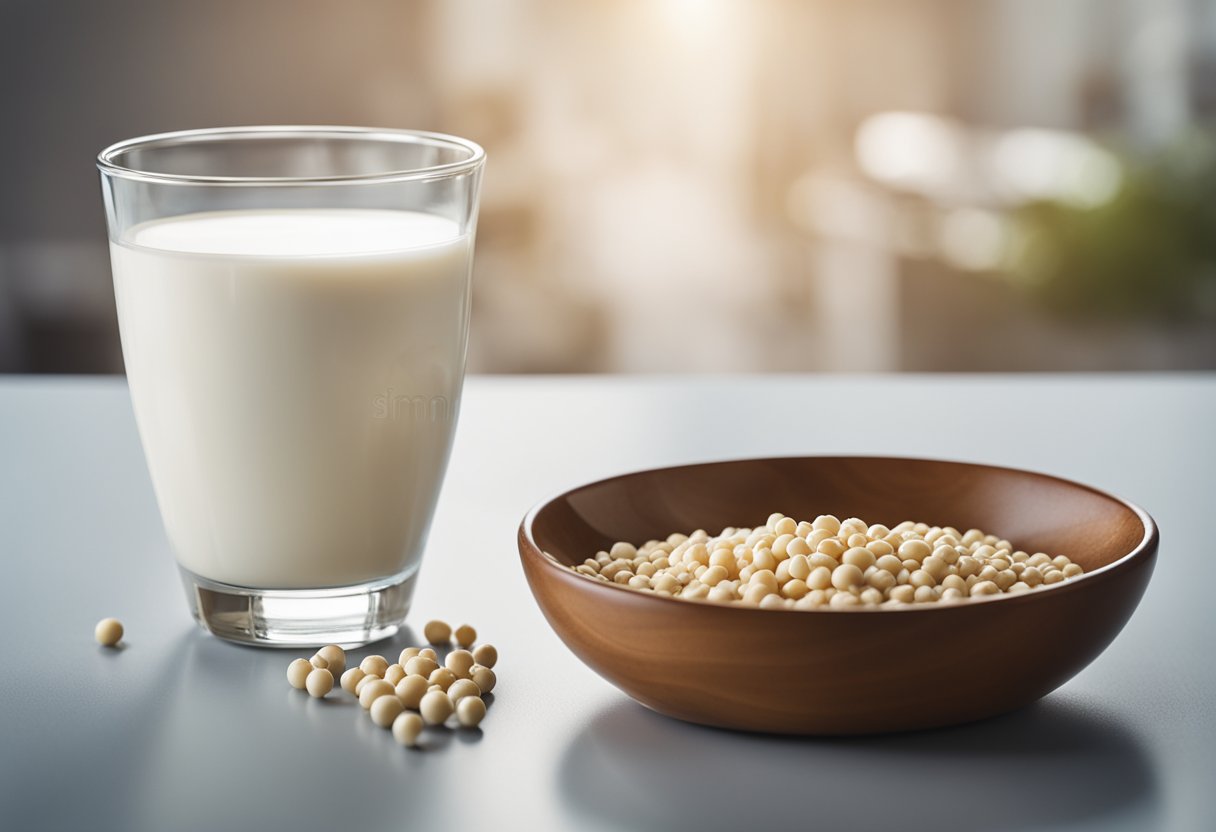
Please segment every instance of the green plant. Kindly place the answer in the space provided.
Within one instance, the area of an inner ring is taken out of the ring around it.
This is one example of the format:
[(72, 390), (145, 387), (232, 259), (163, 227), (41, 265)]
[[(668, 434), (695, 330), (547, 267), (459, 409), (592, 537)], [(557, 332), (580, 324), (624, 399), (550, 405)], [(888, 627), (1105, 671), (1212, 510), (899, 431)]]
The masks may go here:
[(1092, 210), (1045, 202), (1031, 203), (1015, 211), (1014, 219), (1024, 241), (1010, 274), (1050, 309), (1069, 318), (1179, 322), (1216, 321), (1216, 139), (1210, 131), (1196, 130), (1151, 156), (1122, 155), (1123, 181), (1114, 199)]

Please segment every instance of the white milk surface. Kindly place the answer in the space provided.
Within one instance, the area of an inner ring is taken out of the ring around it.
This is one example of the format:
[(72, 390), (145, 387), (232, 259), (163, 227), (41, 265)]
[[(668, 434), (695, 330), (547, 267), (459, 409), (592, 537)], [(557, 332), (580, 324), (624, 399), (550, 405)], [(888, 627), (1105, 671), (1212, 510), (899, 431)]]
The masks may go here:
[(208, 213), (179, 216), (135, 226), (110, 248), (123, 350), (136, 417), (166, 530), (180, 564), (199, 576), (223, 583), (260, 588), (309, 588), (348, 585), (410, 572), (417, 566), (448, 458), (459, 402), (465, 362), (471, 241), (447, 218), (408, 212), (338, 209)]

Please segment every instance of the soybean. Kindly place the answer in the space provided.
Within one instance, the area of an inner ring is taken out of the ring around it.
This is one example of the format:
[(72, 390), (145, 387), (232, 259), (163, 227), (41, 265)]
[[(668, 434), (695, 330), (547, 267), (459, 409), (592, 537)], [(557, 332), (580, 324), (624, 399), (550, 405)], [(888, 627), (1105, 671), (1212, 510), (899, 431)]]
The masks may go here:
[(104, 618), (97, 623), (95, 627), (94, 634), (95, 640), (103, 646), (110, 647), (116, 646), (121, 640), (124, 634), (124, 628), (122, 623), (116, 618)]

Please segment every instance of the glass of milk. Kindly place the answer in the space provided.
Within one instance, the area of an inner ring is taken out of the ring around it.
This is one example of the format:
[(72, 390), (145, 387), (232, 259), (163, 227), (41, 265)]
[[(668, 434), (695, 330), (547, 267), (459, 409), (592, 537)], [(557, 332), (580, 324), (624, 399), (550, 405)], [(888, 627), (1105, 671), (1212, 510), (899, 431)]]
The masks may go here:
[(471, 141), (432, 133), (339, 127), (245, 127), (171, 133), (122, 141), (99, 154), (122, 346), (133, 406), (158, 503), (194, 616), (209, 632), (234, 641), (262, 645), (360, 644), (394, 634), (408, 610), (452, 442), (465, 370), (472, 255), (484, 151)]

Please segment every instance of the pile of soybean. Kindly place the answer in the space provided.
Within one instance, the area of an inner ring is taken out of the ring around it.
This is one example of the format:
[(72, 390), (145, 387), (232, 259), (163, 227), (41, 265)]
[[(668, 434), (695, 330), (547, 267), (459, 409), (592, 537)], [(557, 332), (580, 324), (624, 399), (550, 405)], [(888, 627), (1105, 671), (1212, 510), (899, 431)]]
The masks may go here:
[(830, 514), (802, 521), (774, 512), (764, 525), (753, 528), (727, 527), (714, 536), (702, 529), (636, 545), (623, 540), (572, 568), (579, 573), (598, 580), (674, 598), (761, 607), (765, 609), (874, 608), (916, 604), (953, 603), (1044, 589), (1083, 575), (1084, 569), (1066, 556), (1018, 550), (1010, 541), (974, 528), (966, 531), (907, 520), (891, 528), (852, 517), (842, 521)]
[(424, 636), (432, 646), (457, 645), (446, 654), (442, 666), (434, 647), (407, 647), (400, 652), (397, 662), (392, 664), (382, 655), (368, 655), (357, 666), (346, 669), (346, 653), (337, 645), (324, 646), (310, 659), (297, 658), (288, 666), (287, 677), (292, 687), (307, 691), (312, 697), (323, 698), (333, 690), (336, 677), (342, 689), (355, 696), (375, 724), (390, 730), (397, 742), (406, 747), (416, 747), (425, 726), (444, 726), (453, 716), (460, 727), (472, 729), (480, 725), (487, 712), (485, 697), (496, 685), (496, 676), (493, 669), (498, 657), (496, 648), (490, 644), (476, 645), (477, 632), (467, 624), (454, 629), (442, 621), (432, 620), (424, 627)]

